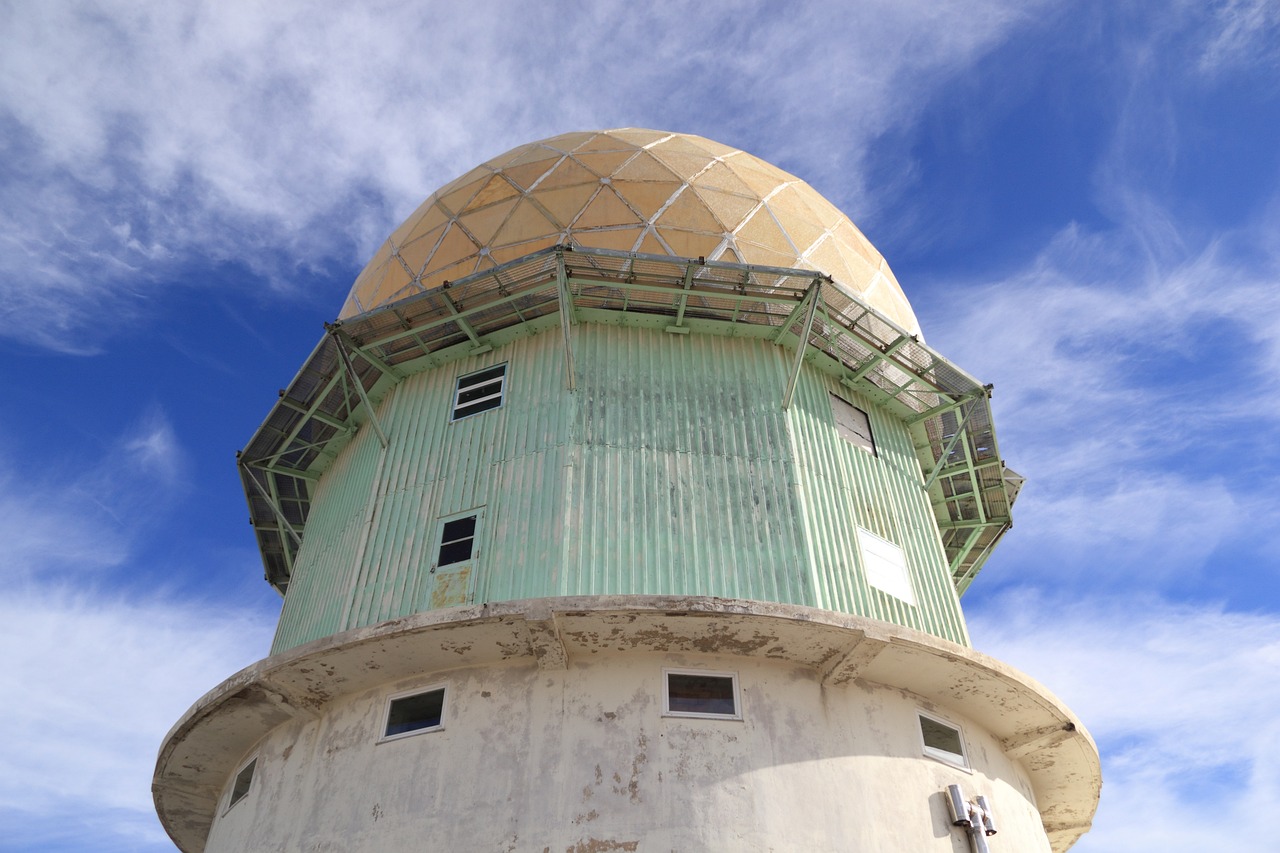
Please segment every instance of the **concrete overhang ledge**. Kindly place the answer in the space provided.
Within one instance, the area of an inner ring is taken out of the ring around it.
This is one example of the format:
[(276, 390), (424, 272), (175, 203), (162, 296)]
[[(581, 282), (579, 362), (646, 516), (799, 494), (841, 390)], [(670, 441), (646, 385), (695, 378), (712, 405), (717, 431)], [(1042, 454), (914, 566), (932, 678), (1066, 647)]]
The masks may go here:
[(1041, 684), (995, 659), (930, 635), (875, 620), (799, 606), (746, 600), (672, 596), (576, 596), (499, 602), (424, 612), (323, 638), (260, 661), (240, 671), (198, 700), (166, 736), (157, 760), (152, 791), (162, 823), (178, 846), (189, 853), (202, 850), (224, 784), (246, 753), (272, 729), (291, 720), (319, 716), (336, 699), (408, 677), (466, 667), (525, 662), (553, 670), (596, 655), (632, 652), (727, 655), (771, 659), (811, 667), (822, 684), (836, 688), (855, 679), (907, 691), (983, 726), (1028, 773), (1053, 851), (1065, 851), (1089, 828), (1100, 796), (1101, 776), (1097, 747), (1079, 720)]

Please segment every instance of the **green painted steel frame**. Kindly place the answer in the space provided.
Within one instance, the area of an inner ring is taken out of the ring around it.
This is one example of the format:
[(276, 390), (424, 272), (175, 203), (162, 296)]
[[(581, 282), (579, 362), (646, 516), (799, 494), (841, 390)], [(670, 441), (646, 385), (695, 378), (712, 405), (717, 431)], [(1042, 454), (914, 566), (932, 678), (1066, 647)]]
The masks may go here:
[[(327, 332), (237, 459), (268, 582), (284, 593), (305, 525), (312, 484), (366, 420), (380, 433), (373, 411), (381, 398), (404, 376), (501, 345), (517, 337), (559, 327), (564, 340), (566, 389), (575, 385), (571, 326), (583, 322), (637, 325), (670, 331), (754, 337), (796, 347), (796, 361), (780, 404), (786, 409), (796, 373), (806, 361), (890, 409), (910, 426), (921, 468), (921, 485), (928, 492), (957, 591), (964, 592), (1011, 521), (1010, 509), (1023, 479), (1005, 467), (999, 455), (989, 403), (990, 390), (830, 278), (800, 270), (562, 246), (552, 247), (325, 327)], [(803, 317), (803, 331), (792, 331)]]

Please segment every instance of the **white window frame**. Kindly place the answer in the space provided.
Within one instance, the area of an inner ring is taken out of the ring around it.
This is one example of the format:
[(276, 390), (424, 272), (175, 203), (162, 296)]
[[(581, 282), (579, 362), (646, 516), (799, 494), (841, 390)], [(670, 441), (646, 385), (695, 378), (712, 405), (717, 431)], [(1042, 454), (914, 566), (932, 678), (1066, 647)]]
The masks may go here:
[[(967, 745), (967, 739), (963, 727), (938, 715), (921, 710), (917, 710), (916, 717), (916, 731), (920, 746), (923, 755), (951, 766), (972, 773), (972, 768), (969, 761)], [(959, 755), (926, 744), (922, 723), (923, 719), (956, 731), (959, 740), (961, 751)]]
[[(663, 668), (662, 673), (662, 716), (667, 717), (728, 720), (742, 720), (742, 700), (738, 676), (737, 672), (682, 668)], [(701, 712), (675, 711), (671, 709), (669, 686), (670, 688), (670, 675), (685, 675), (724, 678), (731, 679), (733, 694), (734, 713), (730, 714)]]
[[(448, 516), (442, 517), (438, 519), (437, 535), (434, 545), (435, 558), (431, 564), (433, 572), (437, 569), (476, 561), (479, 549), (479, 541), (484, 514), (483, 507), (468, 510)], [(460, 560), (455, 560), (447, 563), (441, 562), (441, 552), (445, 544), (444, 536), (445, 526), (452, 522), (462, 520), (467, 518), (475, 518), (475, 523), (471, 539), (472, 545), (468, 556)]]
[[(377, 743), (393, 741), (428, 733), (442, 731), (445, 727), (449, 703), (449, 690), (446, 683), (436, 683), (387, 695), (380, 718), (380, 736)], [(388, 735), (386, 733), (390, 718), (392, 703), (398, 700), (433, 692), (438, 691), (442, 692), (441, 701), (440, 721), (437, 725), (424, 727)]]
[[(912, 607), (919, 607), (912, 576), (903, 548), (897, 544), (862, 527), (856, 525), (856, 538), (867, 582), (871, 587)], [(900, 558), (895, 560), (889, 557)]]
[[(874, 457), (878, 457), (878, 448), (868, 412), (836, 394), (828, 392), (831, 400), (833, 418), (838, 433), (846, 442), (868, 453)], [(866, 435), (864, 436), (857, 431), (843, 423), (839, 409), (841, 405), (847, 407), (861, 417), (866, 424)]]
[[(260, 755), (256, 753), (239, 765), (232, 777), (227, 789), (225, 805), (223, 809), (224, 816), (236, 805), (248, 798), (254, 787), (258, 774), (256, 764)], [(237, 783), (241, 775), (252, 766), (249, 783), (242, 795), (238, 797), (234, 796)]]
[[(496, 365), (490, 365), (457, 377), (452, 402), (450, 419), (451, 423), (501, 408), (505, 403), (505, 392), (508, 363), (504, 362)], [(496, 392), (460, 405), (459, 400), (462, 393), (485, 384), (496, 384)], [(501, 368), (499, 376), (474, 385), (465, 385), (466, 380), (479, 374)], [(459, 415), (459, 408), (469, 408), (485, 401), (493, 399), (498, 401), (496, 405), (477, 411)]]

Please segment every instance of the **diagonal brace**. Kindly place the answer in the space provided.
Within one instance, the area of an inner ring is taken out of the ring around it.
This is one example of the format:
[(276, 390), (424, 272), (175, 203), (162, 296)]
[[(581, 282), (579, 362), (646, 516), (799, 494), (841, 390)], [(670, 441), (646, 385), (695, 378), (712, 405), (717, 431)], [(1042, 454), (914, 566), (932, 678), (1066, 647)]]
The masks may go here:
[(931, 487), (944, 467), (948, 458), (959, 440), (965, 435), (967, 423), (971, 415), (976, 411), (979, 401), (975, 399), (969, 403), (958, 425), (955, 433), (945, 446), (940, 453), (936, 463), (926, 480), (923, 487), (926, 491)]
[(810, 307), (810, 301), (816, 297), (816, 289), (811, 285), (799, 302), (794, 307), (788, 316), (779, 328), (778, 332), (773, 339), (773, 344), (781, 344), (782, 340), (795, 322)]
[(797, 343), (796, 355), (782, 402), (782, 410), (787, 411), (793, 399), (795, 390), (806, 353), (811, 332), (820, 302), (819, 289), (822, 281), (816, 278), (811, 285), (806, 296), (808, 303), (808, 310), (802, 332)]
[(566, 388), (571, 392), (575, 390), (576, 382), (571, 333), (571, 323), (576, 321), (575, 310), (570, 289), (562, 250), (556, 254), (557, 268), (557, 285), (561, 326), (564, 348)]
[(247, 477), (274, 512), (277, 518), (300, 548), (302, 542), (301, 537), (290, 523), (277, 503), (251, 471), (246, 470)]
[(333, 337), (343, 366), (348, 375), (368, 413), (370, 423), (384, 449), (388, 447), (389, 442), (377, 419), (376, 414), (364, 388), (363, 383), (354, 368), (346, 351), (342, 337), (336, 329), (331, 329), (330, 333)]

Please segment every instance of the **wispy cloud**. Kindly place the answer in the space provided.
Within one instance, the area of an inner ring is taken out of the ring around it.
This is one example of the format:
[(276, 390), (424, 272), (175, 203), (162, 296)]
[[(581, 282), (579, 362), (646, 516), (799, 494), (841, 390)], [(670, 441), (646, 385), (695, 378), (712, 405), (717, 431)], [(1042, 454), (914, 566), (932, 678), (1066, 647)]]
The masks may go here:
[(1199, 70), (1211, 74), (1246, 66), (1275, 65), (1280, 58), (1280, 7), (1269, 0), (1227, 0), (1214, 5), (1209, 36), (1198, 63)]
[[(237, 669), (255, 660), (269, 644), (269, 629), (256, 614), (231, 611), (196, 601), (124, 600), (93, 590), (44, 588), (0, 595), (0, 715), (6, 730), (5, 746), (0, 749), (0, 821), (8, 827), (0, 849), (28, 850), (59, 846), (68, 849), (164, 849), (170, 847), (157, 823), (149, 789), (152, 766), (163, 734), (199, 696)], [(61, 817), (76, 813), (76, 823)]]
[(28, 467), (17, 468), (13, 462), (0, 471), (0, 536), (6, 544), (5, 561), (0, 567), (0, 582), (10, 583), (69, 571), (76, 574), (118, 566), (129, 556), (132, 542), (182, 493), (185, 454), (163, 410), (153, 406), (126, 432), (107, 445), (98, 459), (65, 459), (49, 466), (50, 460), (36, 460)]
[(103, 443), (99, 459), (31, 460), (24, 469), (11, 465), (0, 478), (0, 538), (6, 546), (0, 567), (0, 717), (7, 734), (0, 752), (0, 822), (7, 827), (0, 850), (85, 849), (111, 850), (172, 849), (155, 819), (149, 791), (150, 767), (164, 733), (197, 697), (234, 671), (262, 655), (269, 645), (269, 622), (242, 601), (177, 600), (155, 591), (140, 593), (136, 577), (121, 579), (118, 570), (126, 566), (131, 576), (170, 577), (138, 560), (138, 538), (162, 525), (181, 494), (186, 455), (162, 408), (147, 409), (121, 436)]
[[(1155, 210), (1150, 221), (1097, 234), (1069, 225), (1028, 267), (989, 287), (963, 287), (963, 304), (944, 295), (923, 312), (935, 344), (994, 385), (1004, 456), (1031, 481), (1018, 513), (1018, 530), (1003, 550), (1002, 563), (1049, 549), (1061, 558), (1049, 567), (1041, 560), (1026, 560), (1074, 580), (1084, 570), (1105, 584), (1168, 579), (1199, 570), (1207, 556), (1227, 540), (1245, 540), (1280, 520), (1269, 496), (1276, 468), (1267, 449), (1280, 433), (1280, 408), (1274, 404), (1280, 384), (1275, 368), (1280, 344), (1280, 296), (1271, 283), (1270, 259), (1247, 264), (1224, 249), (1232, 235), (1175, 253), (1166, 214)], [(1103, 554), (1111, 571), (1098, 574), (1095, 563)]]
[(1020, 592), (991, 600), (969, 623), (978, 647), (1028, 672), (1049, 686), (1079, 714), (1099, 743), (1104, 763), (1104, 795), (1093, 831), (1079, 844), (1080, 853), (1196, 849), (1264, 850), (1274, 840), (1273, 810), (1280, 788), (1274, 757), (1280, 741), (1280, 723), (1273, 710), (1280, 701), (1280, 683), (1273, 677), (1280, 662), (1280, 620), (1272, 614), (1231, 613), (1210, 605), (1176, 604), (1153, 597), (1138, 600), (1075, 596), (1070, 600)]
[(935, 82), (957, 72), (1015, 27), (1030, 20), (1034, 10), (1008, 0), (955, 4), (885, 2), (836, 7), (819, 4), (788, 7), (785, 14), (752, 4), (685, 4), (655, 8), (618, 3), (526, 7), (515, 17), (499, 6), (349, 4), (340, 8), (301, 3), (103, 4), (55, 3), (9, 5), (0, 14), (0, 127), (5, 157), (0, 253), (7, 333), (44, 347), (91, 352), (107, 324), (86, 322), (104, 315), (129, 321), (155, 297), (154, 282), (173, 274), (191, 254), (244, 263), (285, 289), (298, 267), (357, 266), (426, 193), (480, 161), (513, 145), (573, 128), (639, 124), (706, 133), (732, 143), (761, 145), (760, 153), (813, 179), (840, 203), (866, 202), (860, 168), (867, 146), (888, 129), (913, 120)]

